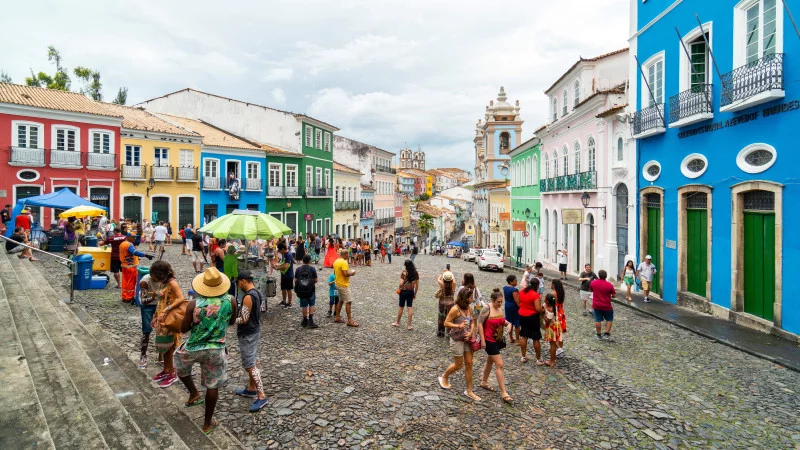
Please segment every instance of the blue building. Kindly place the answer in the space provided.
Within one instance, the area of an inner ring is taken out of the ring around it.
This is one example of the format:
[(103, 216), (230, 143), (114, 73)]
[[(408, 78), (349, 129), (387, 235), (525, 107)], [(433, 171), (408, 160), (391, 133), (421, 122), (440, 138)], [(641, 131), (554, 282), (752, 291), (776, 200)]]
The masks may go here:
[(253, 142), (248, 141), (205, 122), (175, 116), (161, 115), (203, 136), (201, 153), (200, 182), (201, 225), (238, 209), (247, 209), (266, 212), (266, 195), (264, 185), (266, 177), (266, 151)]
[[(800, 285), (782, 283), (784, 269), (800, 255), (800, 239), (791, 233), (783, 233), (784, 224), (798, 223), (800, 209), (788, 207), (800, 192), (791, 160), (795, 145), (792, 132), (800, 123), (800, 84), (789, 82), (800, 79), (800, 43), (781, 0), (746, 0), (735, 2), (696, 0), (631, 0), (632, 26), (631, 54), (639, 58), (630, 65), (631, 92), (636, 93), (632, 126), (638, 152), (639, 259), (650, 253), (658, 270), (653, 289), (661, 298), (778, 334), (800, 334)], [(777, 158), (791, 158), (777, 165)]]

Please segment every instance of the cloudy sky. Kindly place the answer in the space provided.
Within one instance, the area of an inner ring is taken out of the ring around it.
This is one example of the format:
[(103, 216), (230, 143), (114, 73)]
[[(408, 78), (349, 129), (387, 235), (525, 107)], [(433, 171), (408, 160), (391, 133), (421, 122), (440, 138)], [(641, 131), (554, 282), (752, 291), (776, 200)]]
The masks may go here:
[(510, 0), (503, 2), (463, 0), (362, 1), (358, 0), (300, 1), (116, 1), (46, 2), (14, 2), (6, 5), (0, 25), (3, 46), (0, 68), (21, 84), (31, 69), (54, 72), (46, 56), (50, 43), (60, 50), (66, 67), (87, 66), (101, 71), (105, 97), (111, 101), (119, 86), (129, 87), (129, 105), (187, 87), (277, 108), (306, 113), (342, 128), (339, 134), (397, 152), (406, 144), (426, 151), (429, 167), (457, 166), (472, 170), (474, 125), (503, 84), (511, 101), (520, 100), (525, 140), (546, 120), (547, 100), (542, 92), (581, 56), (590, 57), (627, 46), (629, 0)]

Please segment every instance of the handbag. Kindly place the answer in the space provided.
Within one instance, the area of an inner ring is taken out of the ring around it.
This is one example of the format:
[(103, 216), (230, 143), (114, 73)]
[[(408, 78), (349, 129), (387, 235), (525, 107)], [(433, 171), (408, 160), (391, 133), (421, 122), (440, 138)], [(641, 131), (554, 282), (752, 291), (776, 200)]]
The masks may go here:
[(475, 352), (481, 349), (481, 343), (479, 339), (478, 340), (477, 335), (471, 339), (470, 342), (470, 347), (473, 352)]
[(443, 297), (443, 288), (440, 286), (434, 295), (435, 298), (440, 299)]
[[(189, 302), (184, 298), (180, 298), (169, 306), (162, 322), (162, 326), (169, 331), (176, 333), (180, 333), (183, 320)], [(169, 303), (169, 287), (167, 287), (166, 300)]]

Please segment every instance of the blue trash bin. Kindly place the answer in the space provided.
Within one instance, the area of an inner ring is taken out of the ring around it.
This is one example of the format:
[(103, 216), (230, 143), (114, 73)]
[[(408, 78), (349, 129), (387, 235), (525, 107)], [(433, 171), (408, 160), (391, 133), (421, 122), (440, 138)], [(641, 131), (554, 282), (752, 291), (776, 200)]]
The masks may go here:
[(98, 245), (98, 241), (97, 237), (93, 236), (86, 236), (85, 239), (85, 246), (90, 247), (97, 247)]
[(87, 290), (91, 288), (92, 268), (94, 260), (91, 255), (84, 254), (73, 257), (73, 263), (77, 265), (77, 269), (73, 276), (73, 285), (75, 290)]
[(140, 297), (140, 290), (139, 283), (144, 276), (148, 275), (150, 271), (149, 267), (139, 266), (137, 272), (138, 272), (137, 277), (137, 281), (135, 289), (134, 305), (141, 307)]

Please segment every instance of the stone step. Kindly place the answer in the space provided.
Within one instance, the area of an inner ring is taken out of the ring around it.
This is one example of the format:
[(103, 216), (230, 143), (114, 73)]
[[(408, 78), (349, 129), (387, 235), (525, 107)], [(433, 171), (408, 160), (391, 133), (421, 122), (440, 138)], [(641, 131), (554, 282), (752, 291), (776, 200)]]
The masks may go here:
[[(141, 391), (120, 368), (116, 362), (83, 326), (63, 300), (69, 297), (65, 294), (59, 294), (47, 283), (42, 275), (28, 260), (11, 263), (18, 270), (24, 273), (31, 283), (39, 287), (47, 299), (50, 306), (63, 325), (65, 330), (68, 330), (92, 363), (113, 394), (148, 442), (155, 448), (164, 449), (189, 449), (183, 440), (160, 415), (154, 405), (143, 395)], [(111, 360), (105, 363), (107, 357)]]
[[(35, 269), (33, 273), (36, 283), (47, 286), (53, 294), (49, 297), (65, 314), (69, 313), (92, 338), (102, 350), (104, 354), (112, 360), (109, 365), (114, 365), (120, 369), (131, 383), (133, 390), (143, 395), (147, 400), (151, 412), (159, 412), (161, 422), (169, 425), (188, 447), (200, 449), (205, 448), (238, 449), (244, 448), (240, 442), (223, 427), (218, 428), (208, 436), (201, 431), (203, 407), (187, 409), (182, 406), (186, 396), (184, 389), (174, 387), (167, 389), (158, 388), (150, 381), (155, 372), (150, 373), (139, 369), (137, 355), (128, 355), (81, 305), (75, 303), (68, 306), (59, 299), (68, 299), (68, 294), (59, 286), (50, 285), (39, 271)], [(155, 351), (152, 340), (149, 351)], [(188, 413), (194, 413), (191, 418)], [(31, 265), (34, 269), (38, 266)]]
[(5, 290), (0, 283), (0, 371), (3, 381), (0, 385), (0, 396), (3, 400), (3, 412), (0, 416), (0, 448), (55, 448), (36, 392), (28, 365), (11, 312)]
[(78, 341), (61, 319), (42, 289), (47, 286), (34, 281), (31, 274), (34, 269), (28, 260), (10, 260), (11, 265), (38, 317), (48, 334), (71, 378), (106, 442), (112, 448), (157, 448), (143, 434), (98, 369), (101, 363), (91, 360)]
[[(53, 343), (48, 335), (13, 268), (8, 256), (0, 250), (0, 277), (5, 291), (21, 345), (27, 361), (36, 393), (54, 445), (59, 448), (107, 448), (108, 446), (77, 390)], [(3, 404), (7, 403), (4, 397)]]

